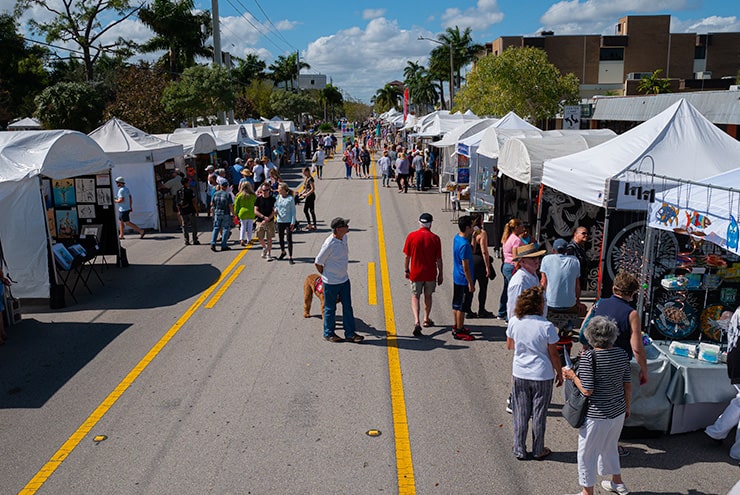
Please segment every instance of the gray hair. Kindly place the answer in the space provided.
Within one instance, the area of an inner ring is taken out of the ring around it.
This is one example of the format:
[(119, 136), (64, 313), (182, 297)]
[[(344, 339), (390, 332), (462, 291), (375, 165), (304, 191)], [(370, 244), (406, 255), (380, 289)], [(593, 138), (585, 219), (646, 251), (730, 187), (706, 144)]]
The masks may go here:
[(605, 349), (613, 347), (618, 335), (618, 328), (615, 320), (609, 317), (603, 316), (593, 316), (584, 331), (585, 336), (591, 346), (595, 348)]

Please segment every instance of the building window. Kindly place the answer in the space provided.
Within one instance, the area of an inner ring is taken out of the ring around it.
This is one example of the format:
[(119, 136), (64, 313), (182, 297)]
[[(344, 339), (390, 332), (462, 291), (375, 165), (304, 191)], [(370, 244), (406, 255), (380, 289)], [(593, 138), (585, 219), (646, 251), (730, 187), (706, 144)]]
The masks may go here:
[(703, 60), (706, 59), (706, 47), (704, 46), (696, 46), (694, 50), (694, 60), (699, 59)]
[(620, 61), (624, 60), (624, 48), (617, 48), (611, 47), (609, 48), (600, 48), (600, 61)]

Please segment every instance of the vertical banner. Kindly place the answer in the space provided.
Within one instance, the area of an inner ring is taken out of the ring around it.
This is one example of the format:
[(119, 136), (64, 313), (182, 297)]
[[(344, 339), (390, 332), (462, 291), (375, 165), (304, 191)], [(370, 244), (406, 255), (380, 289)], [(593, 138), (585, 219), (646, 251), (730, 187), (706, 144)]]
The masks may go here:
[(403, 105), (404, 122), (405, 124), (408, 115), (409, 101), (409, 88), (405, 86), (404, 90)]

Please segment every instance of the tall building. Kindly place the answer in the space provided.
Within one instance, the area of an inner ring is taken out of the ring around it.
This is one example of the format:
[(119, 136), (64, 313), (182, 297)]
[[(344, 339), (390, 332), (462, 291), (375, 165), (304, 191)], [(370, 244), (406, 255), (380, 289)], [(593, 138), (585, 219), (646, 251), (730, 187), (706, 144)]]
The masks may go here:
[(552, 32), (545, 31), (534, 37), (510, 36), (500, 37), (489, 44), (487, 52), (497, 56), (510, 47), (536, 47), (545, 51), (549, 59), (563, 74), (574, 73), (580, 80), (581, 96), (586, 98), (608, 92), (619, 95), (637, 94), (637, 87), (640, 79), (658, 69), (662, 70), (661, 76), (671, 80), (672, 92), (726, 89), (735, 82), (740, 66), (740, 33), (712, 33), (701, 35), (693, 33), (670, 33), (670, 15), (655, 15), (651, 16), (627, 16), (619, 19), (613, 35), (557, 35)]

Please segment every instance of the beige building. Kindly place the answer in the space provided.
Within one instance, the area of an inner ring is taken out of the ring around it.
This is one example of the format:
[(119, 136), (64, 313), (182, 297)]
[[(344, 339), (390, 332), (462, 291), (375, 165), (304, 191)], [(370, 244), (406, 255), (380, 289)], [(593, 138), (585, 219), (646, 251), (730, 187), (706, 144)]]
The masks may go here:
[(543, 32), (537, 37), (508, 36), (498, 38), (487, 46), (487, 53), (500, 54), (509, 47), (536, 47), (546, 51), (549, 59), (563, 74), (572, 73), (579, 78), (581, 85), (581, 96), (585, 98), (610, 92), (619, 95), (638, 94), (636, 89), (640, 79), (658, 69), (662, 70), (661, 77), (670, 78), (673, 92), (726, 89), (733, 84), (740, 68), (740, 33), (711, 33), (703, 35), (692, 33), (670, 33), (670, 15), (656, 15), (652, 16), (627, 16), (618, 20), (614, 35), (568, 35), (558, 36), (551, 32)]

